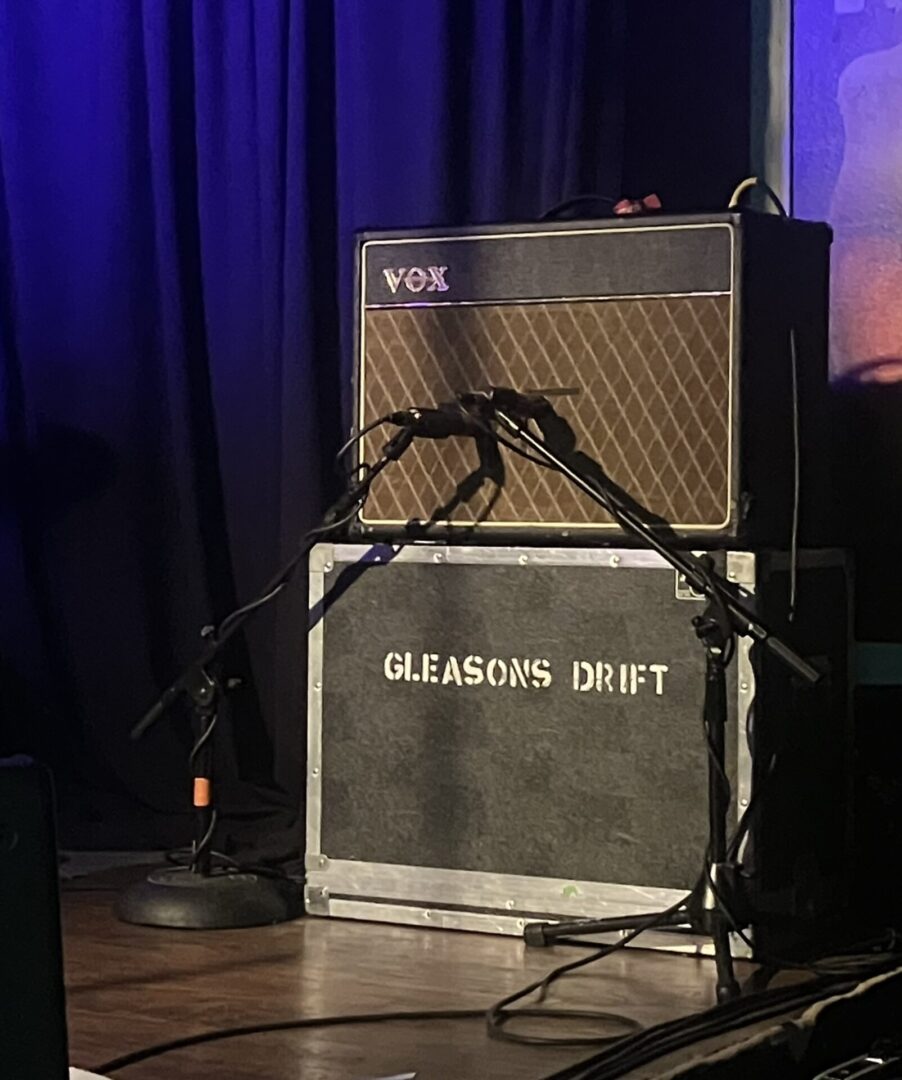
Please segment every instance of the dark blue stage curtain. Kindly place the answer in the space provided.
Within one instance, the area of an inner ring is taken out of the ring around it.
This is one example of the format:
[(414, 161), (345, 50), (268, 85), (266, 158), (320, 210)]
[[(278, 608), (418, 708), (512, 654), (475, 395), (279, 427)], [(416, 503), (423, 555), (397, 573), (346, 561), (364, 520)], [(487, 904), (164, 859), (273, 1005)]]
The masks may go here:
[[(0, 0), (0, 553), (3, 561), (0, 630), (4, 723), (0, 752), (30, 748), (55, 763), (75, 840), (94, 844), (167, 842), (187, 799), (187, 717), (173, 715), (136, 747), (127, 729), (196, 650), (198, 628), (253, 594), (320, 511), (329, 487), (328, 453), (342, 440), (342, 398), (351, 372), (346, 348), (353, 231), (358, 228), (533, 217), (563, 197), (585, 190), (619, 191), (622, 0), (13, 0)], [(305, 587), (302, 581), (229, 655), (227, 672), (246, 679), (233, 701), (222, 764), (229, 810), (249, 814), (265, 805), (264, 790), (294, 818), (303, 782)]]

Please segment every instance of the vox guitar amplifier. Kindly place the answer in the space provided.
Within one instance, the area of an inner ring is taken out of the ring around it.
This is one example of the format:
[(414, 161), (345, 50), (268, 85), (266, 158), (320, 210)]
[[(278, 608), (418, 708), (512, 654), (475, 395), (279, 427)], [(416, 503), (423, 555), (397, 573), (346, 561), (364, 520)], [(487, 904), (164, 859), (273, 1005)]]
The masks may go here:
[[(365, 234), (359, 241), (355, 428), (400, 408), (452, 401), (456, 393), (495, 384), (522, 391), (569, 390), (553, 400), (576, 434), (577, 448), (592, 457), (639, 503), (703, 543), (789, 544), (799, 497), (799, 540), (811, 544), (831, 543), (826, 333), (830, 231), (826, 226), (766, 215), (728, 213), (706, 216)], [(605, 513), (554, 473), (506, 452), (490, 463), (473, 437), (417, 443), (402, 460), (377, 479), (357, 525), (363, 533), (388, 537), (478, 535), (479, 541), (618, 538), (619, 529)], [(386, 438), (384, 427), (363, 439), (360, 457), (372, 459)]]

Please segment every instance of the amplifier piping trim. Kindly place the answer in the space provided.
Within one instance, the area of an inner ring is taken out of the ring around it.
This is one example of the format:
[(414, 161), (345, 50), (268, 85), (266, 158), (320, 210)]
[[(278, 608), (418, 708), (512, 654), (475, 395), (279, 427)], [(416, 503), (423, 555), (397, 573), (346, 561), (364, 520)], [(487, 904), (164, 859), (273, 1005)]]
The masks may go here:
[[(365, 240), (360, 247), (358, 339), (356, 405), (357, 431), (363, 430), (366, 404), (366, 311), (388, 308), (475, 306), (511, 306), (541, 303), (553, 304), (567, 302), (564, 298), (555, 297), (520, 300), (459, 301), (386, 304), (366, 304), (367, 256), (369, 248), (386, 245), (494, 240), (509, 240), (515, 237), (537, 238), (618, 233), (625, 236), (630, 232), (694, 231), (726, 228), (730, 239), (730, 291), (653, 294), (571, 298), (569, 302), (704, 296), (730, 296), (730, 314), (728, 332), (728, 375), (727, 400), (732, 403), (735, 392), (735, 353), (737, 272), (736, 259), (736, 236), (733, 228), (721, 222), (664, 225), (632, 226), (627, 231), (621, 227), (492, 233), (487, 234), (473, 233), (461, 235)], [(675, 527), (683, 531), (699, 533), (718, 533), (728, 526), (735, 509), (732, 503), (733, 473), (734, 409), (727, 407), (726, 501), (723, 520), (717, 523), (674, 522)], [(535, 521), (472, 521), (460, 518), (451, 526), (456, 532), (476, 525), (486, 533), (500, 529), (536, 529)], [(541, 523), (544, 529), (575, 531), (615, 532), (620, 530), (616, 522), (546, 522)], [(365, 506), (359, 516), (360, 525), (369, 528), (407, 526), (410, 520), (367, 518)]]

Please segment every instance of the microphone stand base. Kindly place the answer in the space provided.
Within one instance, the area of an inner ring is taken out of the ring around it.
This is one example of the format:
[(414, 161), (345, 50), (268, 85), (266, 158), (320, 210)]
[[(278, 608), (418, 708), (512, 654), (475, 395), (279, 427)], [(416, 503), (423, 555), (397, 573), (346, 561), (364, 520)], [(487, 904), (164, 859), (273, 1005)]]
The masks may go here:
[(303, 893), (299, 883), (287, 879), (265, 876), (249, 871), (215, 871), (209, 874), (197, 873), (186, 867), (157, 870), (149, 874), (146, 879), (127, 888), (119, 895), (115, 912), (120, 921), (132, 924), (181, 929), (228, 929), (270, 925), (295, 919), (304, 914)]

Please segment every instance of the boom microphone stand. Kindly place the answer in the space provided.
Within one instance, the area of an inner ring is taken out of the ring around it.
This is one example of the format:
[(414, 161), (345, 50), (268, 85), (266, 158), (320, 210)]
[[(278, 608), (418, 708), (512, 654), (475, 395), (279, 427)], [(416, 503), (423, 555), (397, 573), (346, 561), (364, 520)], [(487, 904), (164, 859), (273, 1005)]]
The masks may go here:
[(186, 696), (191, 702), (196, 740), (190, 757), (194, 785), (195, 833), (189, 866), (158, 870), (120, 895), (116, 909), (119, 919), (135, 924), (192, 929), (236, 928), (277, 923), (298, 917), (303, 911), (302, 893), (295, 882), (252, 870), (216, 869), (213, 864), (212, 848), (217, 819), (213, 781), (213, 737), (221, 710), (224, 689), (219, 670), (219, 655), (224, 645), (242, 628), (250, 617), (282, 591), (315, 543), (336, 533), (364, 502), (374, 478), (406, 451), (418, 433), (416, 413), (411, 415), (383, 449), (381, 457), (354, 481), (324, 517), (322, 525), (309, 531), (288, 563), (269, 581), (258, 598), (228, 616), (217, 628), (208, 627), (201, 633), (206, 642), (199, 656), (162, 695), (130, 732), (133, 739), (140, 739), (180, 697)]
[[(567, 922), (527, 924), (523, 936), (529, 945), (549, 945), (559, 938), (580, 934), (631, 931), (663, 926), (685, 926), (712, 939), (715, 954), (718, 1002), (739, 996), (739, 987), (734, 975), (729, 930), (746, 924), (738, 891), (738, 867), (730, 861), (727, 837), (729, 793), (725, 770), (725, 736), (727, 720), (726, 672), (735, 635), (748, 636), (774, 654), (790, 670), (809, 685), (818, 682), (821, 674), (760, 622), (743, 601), (740, 593), (699, 557), (674, 547), (662, 534), (662, 530), (649, 525), (633, 504), (594, 461), (589, 471), (569, 446), (561, 452), (548, 441), (566, 424), (544, 398), (519, 394), (510, 390), (494, 390), (486, 394), (465, 394), (458, 397), (462, 405), (484, 421), (493, 421), (605, 509), (625, 531), (662, 556), (708, 601), (705, 613), (692, 619), (694, 630), (705, 651), (704, 720), (708, 743), (708, 841), (701, 897), (695, 889), (685, 911), (676, 908), (659, 914)], [(535, 420), (545, 439), (530, 431), (529, 422)]]

